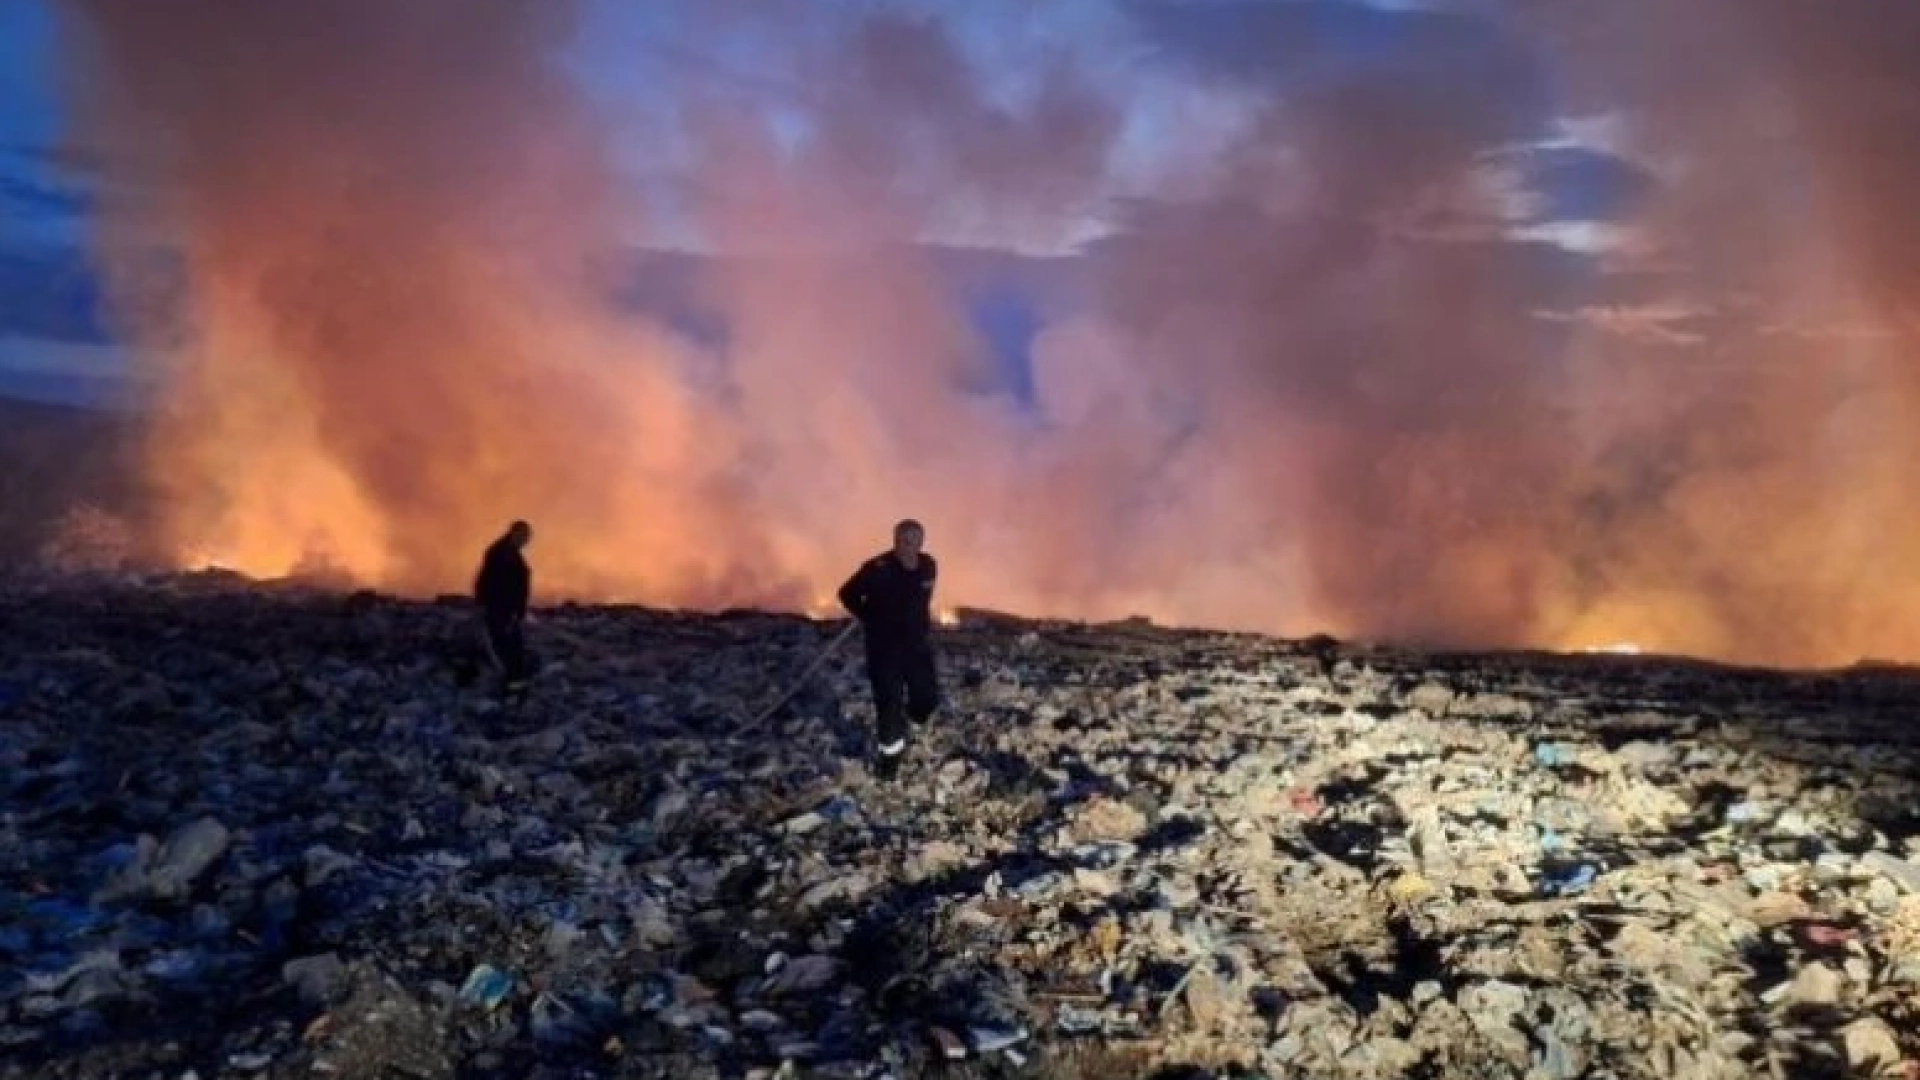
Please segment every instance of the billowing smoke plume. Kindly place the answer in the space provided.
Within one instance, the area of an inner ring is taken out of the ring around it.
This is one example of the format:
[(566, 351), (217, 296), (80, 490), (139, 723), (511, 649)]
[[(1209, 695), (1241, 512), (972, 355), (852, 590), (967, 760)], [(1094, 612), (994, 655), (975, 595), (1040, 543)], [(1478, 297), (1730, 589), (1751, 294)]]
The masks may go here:
[(1665, 309), (1642, 302), (1639, 335), (1665, 334), (1677, 349), (1623, 349), (1617, 325), (1571, 343), (1584, 438), (1597, 452), (1580, 462), (1589, 488), (1605, 492), (1604, 515), (1581, 522), (1599, 593), (1586, 618), (1628, 631), (1638, 621), (1692, 650), (1781, 661), (1840, 661), (1860, 655), (1914, 657), (1920, 646), (1907, 614), (1920, 599), (1913, 567), (1920, 522), (1908, 493), (1916, 477), (1912, 298), (1917, 284), (1911, 252), (1920, 216), (1899, 192), (1920, 179), (1920, 144), (1911, 127), (1920, 81), (1902, 57), (1920, 43), (1920, 19), (1899, 4), (1854, 0), (1820, 9), (1769, 0), (1759, 3), (1547, 5), (1539, 12), (1573, 109), (1610, 104), (1632, 120), (1627, 143), (1660, 179), (1631, 221), (1645, 248), (1621, 278), (1666, 300)]
[[(632, 559), (634, 581), (662, 585), (683, 568), (658, 564), (656, 536), (729, 535), (745, 524), (724, 476), (726, 440), (670, 378), (650, 340), (613, 341), (583, 314), (582, 257), (625, 225), (597, 130), (556, 58), (571, 29), (570, 3), (455, 0), (233, 3), (198, 0), (155, 5), (85, 4), (101, 94), (91, 115), (111, 144), (138, 146), (158, 169), (159, 195), (116, 226), (156, 225), (183, 252), (191, 286), (190, 330), (154, 441), (152, 467), (173, 508), (174, 546), (264, 569), (321, 559), (380, 583), (458, 585), (475, 542), (519, 514), (593, 545), (553, 545), (576, 585), (622, 578), (618, 560)], [(692, 579), (714, 571), (699, 545), (686, 545)]]
[[(1151, 171), (1159, 187), (1122, 189), (1127, 83), (1053, 56), (1012, 103), (945, 24), (883, 7), (815, 30), (756, 0), (686, 6), (682, 16), (781, 50), (770, 85), (682, 85), (673, 130), (638, 150), (563, 66), (577, 11), (558, 0), (187, 0), (150, 4), (77, 0), (74, 40), (87, 65), (86, 124), (154, 169), (156, 195), (109, 220), (110, 255), (158, 239), (184, 253), (190, 293), (188, 333), (152, 353), (172, 371), (150, 455), (176, 550), (267, 574), (323, 562), (370, 583), (414, 590), (460, 587), (482, 542), (513, 516), (535, 521), (543, 588), (656, 602), (803, 604), (827, 592), (899, 515), (928, 520), (950, 601), (1091, 618), (1140, 613), (1187, 622), (1493, 645), (1591, 646), (1614, 642), (1794, 664), (1920, 653), (1916, 582), (1912, 363), (1920, 145), (1910, 64), (1920, 25), (1897, 1), (1848, 0), (1808, 14), (1790, 0), (1445, 5), (1402, 11), (1338, 1), (1113, 4), (1143, 66), (1192, 79), (1243, 110), (1237, 135)], [(1032, 346), (1031, 400), (1019, 400), (919, 237), (981, 220), (1054, 242), (1095, 218), (1109, 230), (1078, 259), (1088, 296), (1056, 316)], [(725, 332), (704, 337), (610, 312), (600, 274), (624, 245), (665, 242), (630, 183), (633, 156), (680, 176), (693, 226), (719, 251), (686, 299), (716, 314)], [(1554, 231), (1557, 192), (1606, 206), (1611, 230)], [(1605, 190), (1593, 150), (1550, 143), (1572, 117), (1610, 131)]]

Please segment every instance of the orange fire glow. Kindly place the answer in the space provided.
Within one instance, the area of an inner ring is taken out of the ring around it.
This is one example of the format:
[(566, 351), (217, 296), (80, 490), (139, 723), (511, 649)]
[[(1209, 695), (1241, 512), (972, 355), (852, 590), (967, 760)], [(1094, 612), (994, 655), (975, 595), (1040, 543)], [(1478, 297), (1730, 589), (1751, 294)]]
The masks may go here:
[[(1797, 143), (1722, 115), (1764, 71), (1752, 60), (1701, 68), (1687, 40), (1722, 48), (1721, 18), (1662, 22), (1672, 45), (1601, 17), (1593, 34), (1517, 21), (1541, 50), (1620, 47), (1566, 66), (1570, 94), (1600, 86), (1653, 95), (1639, 152), (1679, 179), (1633, 212), (1634, 274), (1671, 274), (1749, 330), (1736, 347), (1703, 347), (1663, 323), (1640, 332), (1623, 311), (1541, 285), (1568, 276), (1535, 248), (1454, 241), (1506, 213), (1486, 179), (1489, 148), (1513, 143), (1511, 86), (1465, 87), (1531, 67), (1515, 63), (1278, 101), (1193, 173), (1200, 194), (1143, 204), (1090, 259), (1091, 303), (1047, 326), (1032, 346), (1033, 417), (992, 394), (989, 354), (917, 238), (937, 207), (1044, 222), (1084, 213), (1102, 187), (1123, 126), (1117, 108), (1062, 60), (1027, 106), (1009, 111), (933, 25), (879, 12), (832, 46), (795, 44), (814, 129), (798, 151), (765, 115), (698, 93), (677, 119), (693, 219), (720, 256), (700, 263), (694, 298), (725, 317), (727, 341), (701, 342), (654, 318), (614, 312), (590, 267), (659, 236), (615, 162), (605, 121), (556, 62), (577, 6), (560, 0), (367, 0), (144, 3), (76, 0), (75, 52), (90, 59), (81, 126), (154, 181), (150, 192), (107, 209), (101, 254), (112, 267), (163, 241), (183, 255), (189, 287), (184, 331), (142, 339), (168, 374), (147, 460), (174, 558), (267, 578), (321, 570), (367, 586), (418, 594), (465, 589), (483, 546), (516, 517), (532, 521), (538, 594), (698, 607), (761, 605), (837, 617), (830, 590), (907, 515), (926, 521), (945, 603), (1055, 616), (1575, 650), (1633, 648), (1785, 664), (1844, 664), (1864, 655), (1920, 658), (1920, 423), (1906, 250), (1878, 236), (1920, 176), (1850, 147), (1842, 83), (1781, 91), (1809, 132)], [(778, 8), (741, 0), (712, 16), (779, 19)], [(1877, 333), (1820, 336), (1836, 310)], [(1789, 8), (1755, 0), (1777, 28)]]

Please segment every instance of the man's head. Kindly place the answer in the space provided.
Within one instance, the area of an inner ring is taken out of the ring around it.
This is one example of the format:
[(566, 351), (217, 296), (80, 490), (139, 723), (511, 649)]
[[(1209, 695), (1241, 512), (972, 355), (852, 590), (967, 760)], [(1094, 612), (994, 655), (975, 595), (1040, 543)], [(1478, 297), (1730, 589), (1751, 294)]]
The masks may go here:
[(524, 521), (515, 521), (509, 527), (507, 534), (508, 538), (516, 548), (524, 548), (532, 541), (533, 531), (530, 525)]
[(923, 526), (915, 520), (907, 519), (896, 524), (893, 531), (893, 551), (898, 558), (909, 562), (917, 558), (921, 551), (924, 542), (925, 532)]

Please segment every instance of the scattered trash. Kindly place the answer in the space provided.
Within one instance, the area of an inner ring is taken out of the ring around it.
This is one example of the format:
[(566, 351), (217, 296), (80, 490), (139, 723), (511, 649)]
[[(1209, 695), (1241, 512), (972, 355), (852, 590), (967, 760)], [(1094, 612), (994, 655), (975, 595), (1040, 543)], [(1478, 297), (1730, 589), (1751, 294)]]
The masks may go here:
[(1542, 875), (1541, 890), (1547, 896), (1566, 896), (1583, 892), (1594, 883), (1597, 871), (1592, 864), (1583, 863), (1551, 870)]
[(490, 1009), (494, 1008), (504, 1001), (515, 983), (511, 976), (483, 963), (474, 969), (460, 988), (459, 995), (461, 1000)]
[(1920, 686), (1897, 674), (1766, 675), (1639, 659), (1444, 658), (1343, 644), (1337, 660), (1247, 636), (966, 618), (942, 637), (949, 707), (917, 733), (901, 781), (874, 784), (857, 751), (872, 709), (858, 664), (826, 666), (782, 708), (777, 732), (741, 737), (737, 718), (841, 629), (794, 617), (568, 607), (543, 615), (540, 641), (551, 662), (524, 701), (504, 706), (458, 670), (472, 630), (463, 606), (343, 600), (297, 587), (188, 576), (147, 581), (0, 585), (11, 634), (0, 674), (0, 980), (0, 1079), (86, 1080), (115, 1075), (568, 1075), (921, 1076), (1044, 1068), (1058, 1055), (1135, 1053), (1112, 1075), (1676, 1077), (1820, 1074), (1819, 1054), (1864, 1075), (1897, 1075), (1920, 1055), (1920, 833), (1908, 717)]
[(295, 988), (301, 998), (311, 1004), (325, 1004), (335, 999), (344, 988), (348, 971), (335, 953), (326, 954), (287, 961), (282, 968), (282, 977), (287, 984)]
[(1920, 862), (1901, 858), (1879, 851), (1870, 851), (1861, 857), (1861, 867), (1866, 873), (1887, 879), (1909, 894), (1920, 894)]
[(969, 1036), (975, 1050), (983, 1055), (1002, 1051), (1026, 1041), (1028, 1034), (1024, 1028), (982, 1027), (971, 1027), (969, 1031)]
[(929, 1034), (945, 1060), (964, 1060), (968, 1054), (967, 1044), (957, 1035), (941, 1027), (935, 1026), (929, 1029)]
[(148, 835), (142, 835), (135, 846), (131, 860), (120, 867), (97, 897), (104, 902), (150, 897), (163, 900), (179, 899), (226, 851), (231, 839), (228, 829), (215, 818), (202, 818), (180, 828), (161, 845)]
[(1533, 757), (1536, 764), (1543, 768), (1557, 768), (1571, 763), (1575, 753), (1566, 746), (1554, 743), (1540, 743), (1534, 747)]
[(774, 997), (813, 993), (834, 985), (842, 976), (846, 964), (829, 956), (811, 955), (783, 963), (771, 974), (761, 987), (762, 994)]
[(1874, 1017), (1867, 1017), (1853, 1022), (1841, 1030), (1842, 1040), (1848, 1064), (1858, 1075), (1871, 1075), (1896, 1068), (1902, 1064), (1902, 1053), (1894, 1033), (1884, 1021)]

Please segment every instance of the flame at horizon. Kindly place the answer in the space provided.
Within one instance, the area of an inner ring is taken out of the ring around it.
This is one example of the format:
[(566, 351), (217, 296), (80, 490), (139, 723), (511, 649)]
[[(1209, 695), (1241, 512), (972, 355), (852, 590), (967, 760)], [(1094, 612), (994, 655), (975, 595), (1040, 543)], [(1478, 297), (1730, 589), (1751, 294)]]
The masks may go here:
[[(697, 291), (729, 325), (719, 346), (609, 311), (590, 268), (619, 238), (664, 236), (620, 177), (609, 127), (562, 64), (580, 6), (554, 0), (452, 0), (134, 4), (75, 0), (83, 127), (161, 178), (154, 198), (108, 208), (101, 255), (112, 271), (160, 234), (183, 252), (189, 279), (185, 341), (150, 344), (166, 386), (147, 456), (167, 554), (267, 577), (323, 568), (362, 584), (415, 594), (464, 589), (482, 546), (515, 517), (533, 521), (540, 593), (695, 607), (760, 605), (812, 611), (902, 515), (924, 519), (943, 569), (940, 602), (1055, 617), (1111, 618), (1477, 646), (1614, 647), (1784, 664), (1842, 664), (1866, 655), (1920, 658), (1920, 542), (1912, 348), (1916, 213), (1901, 202), (1920, 174), (1912, 137), (1882, 154), (1838, 117), (1903, 118), (1863, 106), (1878, 79), (1897, 79), (1920, 20), (1868, 0), (1815, 27), (1787, 3), (1702, 4), (1652, 30), (1645, 7), (1490, 6), (1501, 18), (1422, 12), (1389, 65), (1316, 75), (1319, 25), (1281, 4), (1189, 50), (1199, 7), (1139, 6), (1166, 59), (1260, 101), (1245, 129), (1180, 169), (1181, 197), (1131, 203), (1117, 232), (1091, 247), (1093, 303), (1045, 328), (1033, 348), (1034, 418), (992, 391), (992, 362), (959, 301), (911, 246), (938, 214), (985, 207), (1036, 230), (1099, 208), (1123, 127), (1115, 90), (1059, 57), (1017, 108), (998, 98), (942, 25), (880, 9), (839, 36), (789, 46), (812, 126), (797, 149), (769, 118), (726, 95), (688, 92), (682, 116), (698, 230), (720, 250), (778, 253), (712, 262)], [(1570, 109), (1636, 108), (1632, 151), (1666, 182), (1633, 209), (1627, 269), (1571, 271), (1560, 250), (1497, 239), (1514, 202), (1492, 162)], [(779, 6), (741, 0), (698, 10), (731, 31), (777, 32)], [(1692, 341), (1687, 298), (1754, 327), (1712, 346)], [(1671, 281), (1665, 307), (1609, 307), (1619, 277)]]

